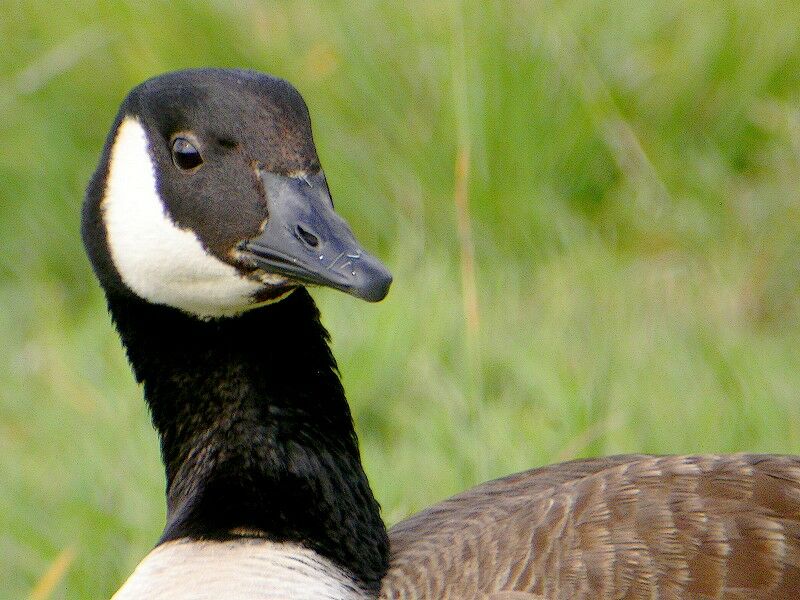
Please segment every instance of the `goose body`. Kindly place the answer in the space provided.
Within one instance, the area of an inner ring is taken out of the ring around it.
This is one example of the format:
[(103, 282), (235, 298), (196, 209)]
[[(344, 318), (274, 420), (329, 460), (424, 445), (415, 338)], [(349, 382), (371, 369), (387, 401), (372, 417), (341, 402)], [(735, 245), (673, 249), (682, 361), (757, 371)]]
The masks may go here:
[(133, 89), (120, 108), (84, 202), (82, 233), (86, 248), (160, 437), (166, 473), (167, 521), (162, 537), (114, 598), (309, 600), (426, 599), (494, 600), (575, 599), (784, 599), (800, 597), (800, 458), (758, 455), (663, 457), (636, 455), (577, 461), (528, 471), (478, 486), (399, 523), (387, 533), (362, 466), (351, 417), (317, 308), (304, 286), (326, 285), (374, 302), (387, 294), (391, 278), (387, 270), (360, 247), (348, 226), (335, 212), (313, 143), (307, 109), (296, 89), (282, 80), (249, 71), (204, 69), (162, 75)]
[(755, 455), (699, 456), (622, 456), (576, 461), (537, 469), (484, 484), (437, 505), (396, 525), (390, 532), (392, 558), (381, 597), (386, 599), (451, 600), (618, 599), (787, 599), (800, 597), (800, 464), (796, 457)]

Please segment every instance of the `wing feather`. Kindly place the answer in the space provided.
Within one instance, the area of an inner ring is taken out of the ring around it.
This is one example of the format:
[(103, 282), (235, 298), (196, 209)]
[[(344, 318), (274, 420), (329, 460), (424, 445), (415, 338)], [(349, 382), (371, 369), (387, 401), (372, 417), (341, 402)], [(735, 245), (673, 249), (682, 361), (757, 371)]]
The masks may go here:
[(445, 501), (391, 528), (392, 562), (381, 598), (417, 600), (650, 599), (800, 599), (800, 459), (792, 457), (753, 455), (655, 457), (630, 455), (566, 463), (522, 473), (482, 485)]

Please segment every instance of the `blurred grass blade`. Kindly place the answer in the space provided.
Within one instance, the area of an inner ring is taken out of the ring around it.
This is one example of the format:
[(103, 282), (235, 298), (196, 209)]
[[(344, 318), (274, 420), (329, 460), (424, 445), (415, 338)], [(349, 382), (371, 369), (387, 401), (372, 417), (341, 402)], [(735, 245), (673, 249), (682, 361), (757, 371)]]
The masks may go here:
[(29, 600), (48, 600), (53, 594), (56, 588), (62, 580), (70, 566), (76, 557), (76, 551), (74, 547), (70, 546), (62, 550), (36, 584), (30, 594)]
[(469, 168), (470, 162), (469, 145), (459, 148), (455, 166), (455, 182), (454, 199), (456, 208), (458, 231), (464, 311), (468, 336), (473, 342), (478, 336), (480, 325), (478, 299), (475, 266), (475, 255), (471, 221), (469, 214), (468, 191)]
[(454, 5), (454, 32), (452, 67), (453, 89), (456, 116), (458, 124), (458, 144), (454, 172), (454, 195), (459, 245), (464, 313), (468, 343), (474, 347), (477, 339), (480, 325), (475, 267), (475, 254), (472, 227), (469, 210), (469, 194), (471, 133), (470, 128), (468, 87), (466, 63), (465, 30), (463, 6), (460, 0), (455, 0)]
[(29, 64), (13, 78), (13, 87), (12, 92), (21, 95), (26, 95), (34, 93), (43, 87), (51, 80), (73, 67), (83, 59), (101, 49), (110, 40), (107, 32), (99, 26), (90, 26), (76, 32), (56, 45)]

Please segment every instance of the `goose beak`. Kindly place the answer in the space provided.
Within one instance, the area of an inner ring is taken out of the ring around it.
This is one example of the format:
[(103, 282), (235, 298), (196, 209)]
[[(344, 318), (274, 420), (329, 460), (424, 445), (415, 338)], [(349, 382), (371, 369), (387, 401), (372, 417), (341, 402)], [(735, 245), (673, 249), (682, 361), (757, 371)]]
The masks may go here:
[(269, 272), (285, 276), (298, 283), (331, 287), (371, 302), (381, 301), (387, 294), (392, 280), (390, 272), (379, 260), (363, 250), (346, 221), (334, 211), (332, 201), (323, 172), (297, 177), (285, 176), (262, 170), (258, 172), (266, 194), (268, 209), (268, 219), (262, 232), (257, 236), (241, 243), (239, 248), (257, 267)]

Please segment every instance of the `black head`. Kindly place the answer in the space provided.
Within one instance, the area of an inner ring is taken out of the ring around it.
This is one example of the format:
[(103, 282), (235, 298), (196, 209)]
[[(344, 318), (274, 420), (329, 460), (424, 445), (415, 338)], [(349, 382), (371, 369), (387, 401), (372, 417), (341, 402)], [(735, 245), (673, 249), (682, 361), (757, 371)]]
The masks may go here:
[(164, 74), (135, 87), (123, 102), (87, 194), (84, 210), (83, 236), (94, 267), (107, 291), (132, 293), (150, 302), (169, 305), (202, 317), (226, 316), (281, 298), (300, 284), (331, 286), (374, 302), (385, 297), (392, 278), (382, 264), (361, 249), (348, 225), (334, 211), (328, 187), (316, 153), (307, 108), (299, 92), (284, 80), (246, 70), (200, 69)]

